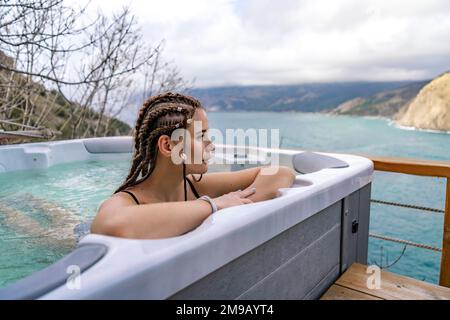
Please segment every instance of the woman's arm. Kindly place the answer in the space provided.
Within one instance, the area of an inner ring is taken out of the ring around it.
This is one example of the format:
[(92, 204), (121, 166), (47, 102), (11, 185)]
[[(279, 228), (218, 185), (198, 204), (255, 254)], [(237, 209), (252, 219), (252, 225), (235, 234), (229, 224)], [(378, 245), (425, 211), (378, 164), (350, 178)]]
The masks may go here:
[(272, 199), (278, 196), (278, 188), (285, 188), (290, 187), (293, 183), (296, 177), (294, 171), (290, 168), (285, 166), (281, 166), (277, 168), (276, 173), (272, 174), (261, 174), (263, 168), (261, 166), (260, 170), (254, 180), (246, 189), (256, 188), (256, 192), (247, 198), (255, 202), (262, 201)]
[(295, 174), (293, 170), (286, 166), (271, 167), (269, 170), (273, 172), (274, 167), (278, 169), (274, 174), (266, 175), (262, 174), (261, 168), (270, 168), (267, 166), (262, 167), (255, 167), (232, 172), (217, 172), (204, 174), (200, 182), (196, 182), (192, 179), (194, 185), (200, 194), (205, 194), (211, 197), (217, 197), (223, 194), (241, 189), (242, 190), (252, 187), (256, 187), (256, 193), (249, 197), (252, 201), (259, 201), (271, 199), (276, 197), (278, 188), (290, 187), (295, 179)]
[[(165, 238), (180, 235), (192, 230), (201, 224), (210, 214), (212, 210), (208, 202), (201, 200), (170, 202), (136, 205), (130, 197), (121, 194), (117, 194), (103, 202), (91, 226), (91, 232), (119, 237), (143, 239)], [(202, 185), (205, 190), (199, 189), (202, 194), (206, 194), (213, 198), (220, 209), (274, 198), (277, 194), (277, 189), (291, 186), (295, 178), (293, 170), (287, 167), (280, 166), (275, 174), (265, 176), (261, 171), (262, 167), (252, 168), (234, 172), (207, 174), (197, 185)], [(240, 189), (244, 191), (234, 191)]]
[[(201, 200), (170, 202), (136, 205), (128, 196), (117, 194), (103, 202), (91, 226), (91, 232), (94, 233), (126, 238), (145, 239), (165, 238), (180, 235), (192, 230), (201, 224), (212, 213), (212, 208), (208, 202)], [(232, 192), (214, 199), (219, 209), (253, 202), (247, 198), (255, 192), (251, 190), (246, 190), (239, 192)]]
[(137, 205), (130, 201), (124, 197), (116, 195), (106, 201), (101, 205), (97, 214), (91, 226), (91, 232), (95, 233), (127, 238), (149, 239), (156, 238), (162, 238), (180, 235), (193, 229), (209, 216), (212, 210), (210, 206), (207, 202), (200, 200), (177, 202), (147, 204)]

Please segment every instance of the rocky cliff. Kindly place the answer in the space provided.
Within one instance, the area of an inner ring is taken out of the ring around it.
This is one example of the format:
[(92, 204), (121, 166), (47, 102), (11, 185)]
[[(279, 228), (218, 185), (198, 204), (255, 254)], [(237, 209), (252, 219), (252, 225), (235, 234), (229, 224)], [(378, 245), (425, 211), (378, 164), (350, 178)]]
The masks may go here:
[(445, 131), (450, 131), (450, 72), (447, 72), (438, 77), (422, 88), (418, 94), (405, 109), (402, 115), (398, 116), (396, 122), (401, 125), (425, 129), (429, 129)]

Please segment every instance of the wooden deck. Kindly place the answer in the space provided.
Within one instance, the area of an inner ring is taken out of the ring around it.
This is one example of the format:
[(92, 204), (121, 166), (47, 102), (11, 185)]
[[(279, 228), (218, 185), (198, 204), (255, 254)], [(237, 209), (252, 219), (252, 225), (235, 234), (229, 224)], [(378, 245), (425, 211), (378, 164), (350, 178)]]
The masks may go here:
[(374, 275), (371, 273), (366, 273), (367, 266), (357, 263), (353, 263), (344, 273), (328, 290), (321, 298), (321, 300), (450, 300), (450, 288), (439, 286), (385, 271), (381, 271), (380, 286), (377, 290), (368, 288), (367, 281), (369, 277)]

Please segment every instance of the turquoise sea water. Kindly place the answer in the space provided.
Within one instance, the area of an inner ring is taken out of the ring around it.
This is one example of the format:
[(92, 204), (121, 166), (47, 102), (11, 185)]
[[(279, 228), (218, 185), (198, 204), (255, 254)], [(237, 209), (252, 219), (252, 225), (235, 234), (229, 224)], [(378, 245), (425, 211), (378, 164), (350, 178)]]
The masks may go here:
[[(93, 161), (59, 165), (46, 170), (0, 174), (0, 287), (6, 285), (47, 266), (70, 251), (73, 245), (72, 227), (81, 221), (93, 217), (100, 202), (107, 197), (122, 180), (129, 167), (129, 161)], [(279, 129), (282, 137), (282, 147), (325, 152), (360, 153), (371, 155), (407, 157), (450, 161), (450, 134), (402, 130), (390, 125), (387, 121), (379, 119), (336, 117), (319, 114), (287, 113), (235, 113), (208, 113), (211, 128), (216, 128), (223, 131), (227, 128)], [(372, 204), (370, 227), (371, 232), (441, 247), (443, 214), (427, 213), (415, 210)], [(372, 188), (372, 198), (440, 208), (444, 208), (445, 180), (436, 178), (428, 178), (376, 172)], [(431, 282), (438, 282), (440, 254), (427, 250), (407, 247), (401, 259), (388, 270)], [(402, 245), (370, 238), (369, 244), (369, 263), (389, 265), (399, 257), (403, 250)], [(57, 234), (52, 230), (61, 230), (61, 226), (68, 227)]]

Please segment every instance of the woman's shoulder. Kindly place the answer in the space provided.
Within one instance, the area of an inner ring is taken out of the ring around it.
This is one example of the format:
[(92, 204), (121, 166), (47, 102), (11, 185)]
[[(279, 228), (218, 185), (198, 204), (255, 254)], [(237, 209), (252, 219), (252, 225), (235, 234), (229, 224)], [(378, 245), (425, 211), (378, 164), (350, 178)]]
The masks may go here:
[(133, 199), (125, 193), (119, 192), (115, 193), (108, 198), (101, 202), (98, 207), (96, 215), (91, 225), (91, 232), (96, 233), (105, 233), (101, 230), (103, 230), (110, 220), (115, 220), (111, 218), (117, 217), (118, 210), (123, 207), (132, 205), (136, 205)]
[(132, 197), (128, 194), (124, 192), (119, 192), (112, 194), (109, 198), (105, 199), (99, 206), (98, 211), (99, 212), (102, 210), (124, 206), (135, 205), (136, 203)]

